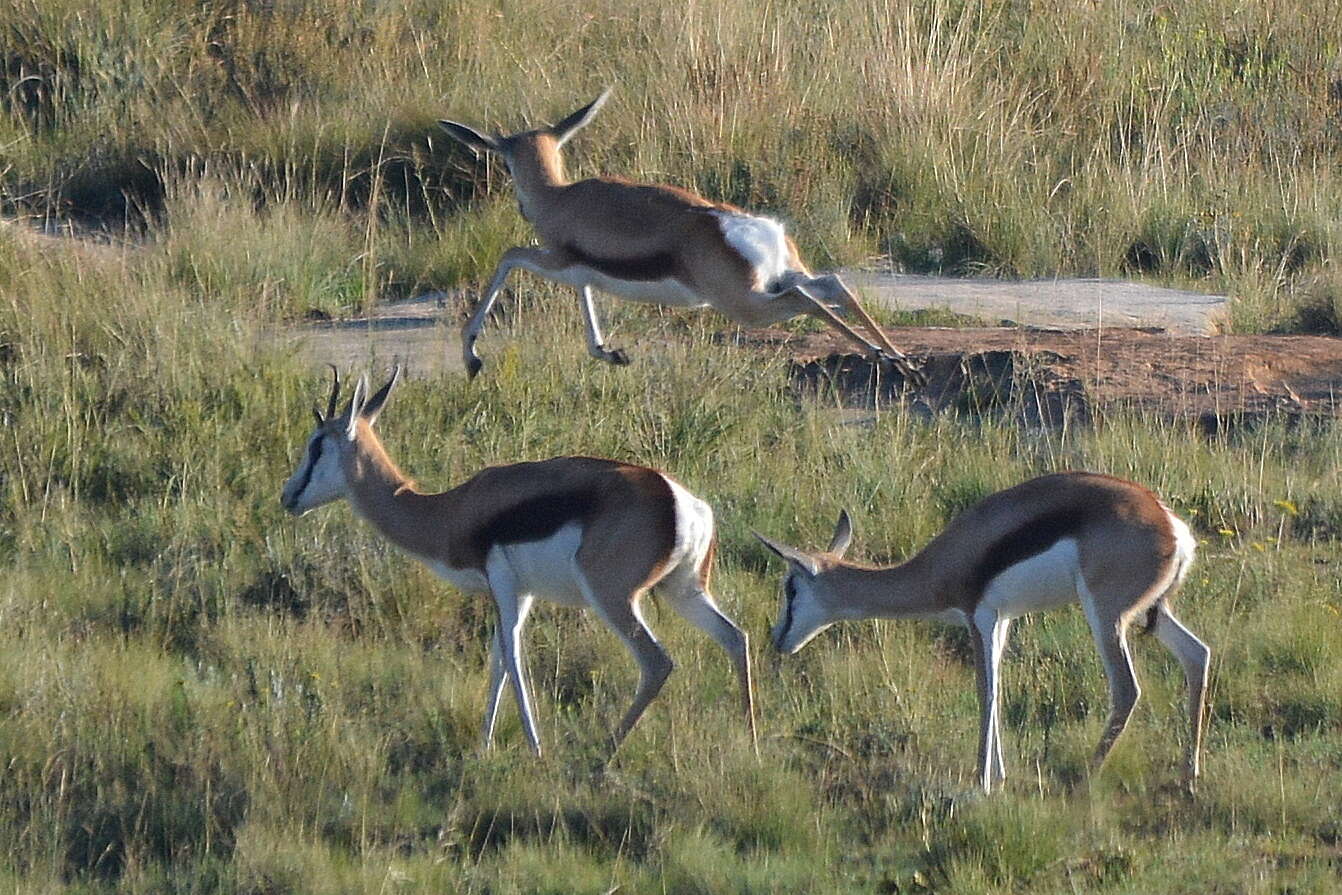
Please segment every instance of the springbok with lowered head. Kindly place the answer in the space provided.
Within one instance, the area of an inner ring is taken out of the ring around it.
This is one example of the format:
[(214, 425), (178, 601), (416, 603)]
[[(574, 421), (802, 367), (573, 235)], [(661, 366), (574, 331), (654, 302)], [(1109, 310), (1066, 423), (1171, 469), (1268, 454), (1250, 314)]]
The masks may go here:
[[(513, 247), (506, 251), (463, 333), (464, 362), (472, 378), (483, 366), (474, 344), (509, 273), (516, 267), (577, 289), (585, 319), (588, 350), (593, 357), (618, 365), (629, 362), (623, 351), (606, 347), (593, 305), (592, 288), (626, 299), (675, 307), (712, 307), (740, 324), (757, 328), (807, 314), (826, 320), (884, 365), (895, 364), (911, 382), (924, 381), (836, 275), (813, 276), (799, 256), (795, 245), (777, 221), (667, 185), (637, 183), (606, 177), (569, 182), (559, 150), (577, 131), (590, 122), (609, 96), (610, 90), (553, 126), (493, 137), (451, 120), (438, 122), (450, 136), (475, 150), (497, 153), (509, 168), (522, 215), (533, 225), (543, 248)], [(855, 312), (876, 342), (861, 337), (835, 311)]]
[(641, 669), (634, 700), (614, 734), (612, 748), (619, 745), (658, 693), (674, 665), (643, 620), (639, 600), (654, 585), (677, 612), (716, 641), (729, 654), (739, 681), (743, 709), (753, 739), (754, 723), (747, 636), (720, 611), (707, 588), (716, 541), (712, 509), (663, 472), (606, 459), (567, 457), (486, 468), (453, 490), (425, 494), (391, 461), (373, 427), (400, 373), (398, 368), (387, 383), (369, 398), (366, 379), (360, 379), (344, 412), (336, 415), (340, 380), (336, 374), (325, 414), (315, 409), (316, 425), (298, 467), (282, 489), (282, 505), (295, 516), (342, 498), (383, 536), (465, 593), (490, 593), (497, 609), (497, 631), (491, 645), (491, 674), (483, 732), (484, 748), (490, 747), (499, 702), (506, 682), (511, 680), (526, 738), (538, 756), (541, 752), (523, 656), (522, 630), (535, 598), (590, 609), (623, 640)]
[(781, 613), (771, 637), (777, 650), (792, 655), (821, 631), (839, 619), (924, 617), (965, 625), (971, 629), (980, 706), (978, 776), (985, 792), (1005, 779), (1000, 736), (999, 669), (1011, 621), (1022, 614), (1079, 602), (1090, 626), (1108, 678), (1112, 710), (1090, 765), (1096, 772), (1126, 725), (1140, 694), (1125, 637), (1130, 624), (1139, 617), (1179, 662), (1185, 674), (1190, 732), (1184, 778), (1190, 787), (1197, 776), (1210, 649), (1175, 618), (1167, 604), (1192, 563), (1196, 542), (1185, 524), (1145, 487), (1117, 478), (1080, 471), (1041, 476), (990, 496), (965, 511), (913, 558), (892, 567), (872, 567), (843, 560), (853, 532), (846, 512), (842, 513), (827, 551), (813, 555), (756, 535), (769, 549), (788, 562)]

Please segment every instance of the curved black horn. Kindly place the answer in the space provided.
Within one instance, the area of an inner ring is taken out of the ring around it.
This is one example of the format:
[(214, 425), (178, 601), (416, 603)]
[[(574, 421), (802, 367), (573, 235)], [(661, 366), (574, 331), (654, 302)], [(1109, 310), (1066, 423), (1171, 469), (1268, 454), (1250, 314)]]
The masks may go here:
[(334, 417), (336, 413), (340, 387), (340, 383), (338, 370), (334, 364), (328, 364), (331, 370), (333, 382), (330, 396), (326, 413), (326, 419), (330, 419)]

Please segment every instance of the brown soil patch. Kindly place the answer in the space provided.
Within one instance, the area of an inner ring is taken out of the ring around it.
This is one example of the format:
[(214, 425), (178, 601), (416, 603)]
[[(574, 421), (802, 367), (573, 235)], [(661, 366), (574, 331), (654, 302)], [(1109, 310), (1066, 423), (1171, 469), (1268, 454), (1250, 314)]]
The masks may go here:
[[(1275, 415), (1332, 417), (1342, 412), (1342, 340), (1323, 336), (1211, 335), (1176, 334), (1156, 328), (1055, 329), (1024, 327), (944, 328), (889, 328), (890, 338), (919, 364), (930, 381), (921, 389), (905, 391), (897, 373), (881, 373), (833, 331), (797, 337), (779, 329), (723, 332), (722, 339), (788, 353), (792, 360), (791, 377), (794, 385), (808, 390), (826, 383), (836, 388), (846, 406), (860, 408), (901, 399), (927, 412), (958, 410), (972, 414), (1013, 414), (1029, 425), (1059, 425), (1068, 420), (1086, 422), (1107, 407), (1128, 407), (1148, 410), (1170, 418), (1193, 418), (1207, 428)], [(451, 309), (460, 296), (434, 294), (380, 306), (367, 318), (315, 323), (282, 329), (275, 337), (319, 362), (348, 368), (396, 359), (417, 376), (460, 371), (459, 323)], [(636, 340), (634, 364), (656, 348), (652, 341)], [(574, 353), (574, 362), (592, 362)]]
[[(1151, 410), (1164, 415), (1198, 418), (1206, 425), (1273, 414), (1336, 416), (1342, 403), (1342, 340), (1319, 336), (1226, 335), (1189, 337), (1152, 329), (1058, 330), (1017, 328), (922, 329), (890, 328), (891, 340), (922, 366), (930, 382), (914, 398), (937, 410), (960, 405), (968, 409), (1005, 408), (1022, 414), (1027, 422), (1057, 424), (1070, 417), (1086, 419), (1098, 408), (1121, 406)], [(833, 384), (850, 404), (870, 405), (880, 398), (893, 399), (902, 392), (898, 374), (879, 375), (866, 359), (851, 352), (836, 335), (824, 333), (791, 340), (794, 382), (801, 385)]]

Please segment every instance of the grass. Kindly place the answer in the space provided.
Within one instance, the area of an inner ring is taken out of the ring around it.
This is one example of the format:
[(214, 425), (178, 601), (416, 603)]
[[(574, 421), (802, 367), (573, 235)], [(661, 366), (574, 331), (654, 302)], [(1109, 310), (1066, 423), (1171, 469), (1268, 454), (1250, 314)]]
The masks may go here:
[(838, 424), (825, 394), (799, 402), (781, 389), (782, 363), (719, 343), (706, 320), (629, 316), (622, 324), (676, 329), (664, 353), (647, 349), (629, 369), (574, 361), (563, 378), (527, 375), (573, 346), (581, 323), (559, 302), (552, 330), (521, 324), (490, 336), (490, 376), (406, 382), (382, 423), (393, 453), (429, 487), (447, 486), (487, 463), (583, 450), (667, 467), (717, 508), (722, 542), (716, 592), (761, 644), (776, 607), (776, 573), (748, 533), (754, 528), (804, 545), (821, 543), (840, 505), (854, 513), (860, 552), (878, 560), (906, 555), (976, 497), (1047, 469), (1088, 466), (1149, 482), (1198, 527), (1203, 546), (1180, 612), (1216, 648), (1205, 783), (1193, 801), (1172, 795), (1182, 737), (1178, 668), (1145, 640), (1135, 647), (1147, 698), (1104, 775), (1087, 791), (1079, 786), (1106, 707), (1101, 672), (1080, 613), (1065, 612), (1020, 624), (1006, 664), (1006, 739), (1013, 782), (999, 798), (971, 799), (975, 706), (966, 645), (955, 631), (920, 623), (842, 626), (777, 668), (757, 649), (763, 741), (757, 760), (735, 715), (732, 676), (718, 649), (654, 605), (649, 618), (679, 663), (666, 691), (608, 771), (596, 772), (601, 735), (624, 708), (635, 674), (621, 646), (591, 618), (542, 608), (530, 631), (531, 661), (550, 758), (531, 761), (510, 707), (494, 754), (477, 754), (489, 609), (449, 591), (338, 508), (294, 522), (275, 500), (324, 383), (292, 357), (263, 352), (252, 333), (280, 312), (182, 282), (190, 245), (224, 246), (206, 228), (102, 253), (9, 239), (4, 246), (6, 372), (3, 480), (0, 694), (7, 773), (0, 797), (5, 869), (15, 888), (84, 891), (632, 891), (1179, 891), (1327, 891), (1336, 881), (1342, 710), (1334, 513), (1340, 439), (1333, 427), (1274, 427), (1213, 439), (1145, 417), (1112, 417), (1100, 431), (1041, 434), (944, 417), (928, 424), (891, 410), (869, 428)]
[[(628, 369), (586, 361), (573, 302), (522, 282), (518, 310), (486, 335), (487, 375), (405, 382), (380, 424), (393, 455), (428, 487), (447, 487), (490, 463), (585, 452), (666, 467), (716, 508), (721, 545), (714, 591), (754, 638), (762, 724), (757, 758), (736, 715), (732, 675), (719, 649), (653, 603), (647, 615), (678, 664), (667, 688), (609, 768), (598, 768), (601, 738), (627, 706), (635, 672), (623, 648), (591, 617), (539, 608), (528, 641), (547, 759), (532, 761), (508, 703), (493, 754), (478, 753), (490, 607), (449, 590), (337, 507), (295, 522), (278, 508), (278, 488), (300, 451), (323, 377), (259, 334), (315, 310), (340, 313), (416, 289), (477, 282), (504, 246), (525, 237), (501, 173), (441, 142), (431, 120), (446, 112), (485, 126), (554, 117), (618, 81), (617, 99), (574, 146), (574, 167), (668, 178), (789, 217), (811, 256), (826, 264), (885, 254), (905, 269), (955, 272), (1135, 274), (1234, 293), (1237, 328), (1329, 328), (1337, 295), (1336, 31), (1328, 4), (1237, 11), (1215, 1), (1154, 9), (1087, 3), (1041, 16), (1007, 3), (853, 4), (826, 17), (799, 3), (771, 7), (768, 19), (718, 3), (664, 10), (620, 5), (182, 4), (164, 0), (134, 6), (57, 2), (0, 8), (0, 183), (7, 209), (100, 236), (52, 241), (0, 230), (0, 884), (15, 891), (236, 893), (339, 892), (1332, 892), (1342, 872), (1342, 599), (1342, 433), (1331, 424), (1267, 425), (1209, 438), (1182, 422), (1111, 413), (1097, 429), (1029, 433), (1004, 424), (885, 411), (868, 427), (838, 423), (833, 395), (789, 393), (782, 359), (735, 347), (714, 316), (610, 306), (611, 331), (645, 337)], [(854, 515), (858, 555), (879, 561), (908, 555), (977, 497), (1044, 471), (1082, 466), (1147, 482), (1195, 527), (1202, 546), (1178, 611), (1215, 649), (1204, 783), (1192, 799), (1175, 794), (1183, 738), (1178, 667), (1141, 637), (1134, 646), (1145, 697), (1103, 775), (1086, 785), (1084, 767), (1106, 713), (1103, 677), (1080, 612), (1065, 611), (1019, 623), (1003, 671), (1009, 786), (988, 800), (972, 797), (975, 702), (964, 637), (929, 623), (849, 624), (776, 666), (764, 650), (779, 577), (750, 530), (806, 546), (823, 543), (841, 506)]]
[(1220, 0), (1174, 5), (1070, 4), (1043, 17), (1006, 0), (885, 5), (853, 1), (819, 14), (802, 2), (751, 12), (719, 0), (676, 9), (585, 2), (510, 7), (417, 2), (305, 4), (143, 2), (129, 9), (106, 0), (11, 3), (0, 12), (0, 204), (45, 219), (118, 227), (160, 217), (178, 180), (206, 173), (233, 180), (258, 209), (282, 205), (273, 228), (302, 213), (324, 227), (339, 215), (355, 248), (322, 272), (338, 279), (322, 302), (351, 306), (381, 294), (476, 280), (520, 229), (501, 166), (480, 162), (438, 132), (433, 118), (445, 114), (492, 129), (554, 119), (613, 84), (619, 92), (571, 152), (575, 172), (666, 178), (718, 198), (783, 215), (820, 267), (882, 256), (902, 270), (1011, 276), (1126, 275), (1226, 292), (1235, 299), (1229, 326), (1239, 330), (1338, 330), (1339, 72), (1336, 3), (1238, 7)]

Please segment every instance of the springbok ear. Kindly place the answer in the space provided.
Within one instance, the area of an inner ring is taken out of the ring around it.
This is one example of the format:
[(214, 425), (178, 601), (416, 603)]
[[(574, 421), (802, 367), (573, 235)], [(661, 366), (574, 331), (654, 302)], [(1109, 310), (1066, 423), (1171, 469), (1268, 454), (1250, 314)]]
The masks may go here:
[(374, 424), (384, 405), (389, 394), (398, 381), (401, 368), (397, 364), (393, 369), (391, 377), (385, 385), (366, 402), (360, 409), (360, 416), (367, 421), (369, 425)]
[(443, 130), (459, 142), (478, 151), (499, 151), (499, 145), (496, 139), (482, 134), (467, 126), (459, 123), (447, 120), (439, 120), (439, 124)]
[(366, 376), (361, 375), (356, 385), (349, 404), (345, 411), (346, 429), (345, 435), (348, 440), (353, 441), (355, 437), (357, 425), (360, 416), (368, 386)]
[(845, 508), (840, 513), (833, 536), (826, 551), (841, 558), (851, 544), (853, 533), (850, 518)]
[(814, 559), (801, 551), (774, 541), (756, 532), (752, 532), (757, 539), (771, 551), (791, 565), (802, 570), (810, 577), (814, 577), (818, 571), (818, 567)]
[(571, 136), (583, 127), (587, 125), (607, 100), (614, 88), (607, 89), (592, 102), (571, 114), (561, 121), (549, 128), (550, 133), (556, 138), (558, 146), (562, 146)]

